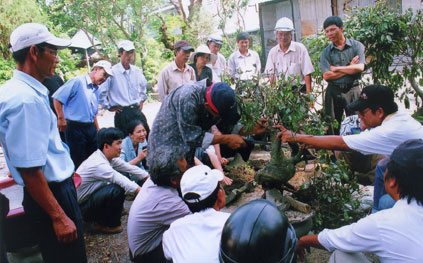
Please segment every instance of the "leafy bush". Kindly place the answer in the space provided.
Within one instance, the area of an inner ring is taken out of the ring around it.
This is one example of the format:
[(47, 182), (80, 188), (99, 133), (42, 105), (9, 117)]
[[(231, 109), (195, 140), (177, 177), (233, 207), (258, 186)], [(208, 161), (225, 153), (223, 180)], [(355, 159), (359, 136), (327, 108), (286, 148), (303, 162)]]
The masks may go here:
[(297, 193), (297, 197), (301, 200), (310, 203), (314, 209), (315, 213), (313, 230), (319, 232), (325, 228), (334, 229), (352, 223), (365, 216), (364, 212), (359, 209), (360, 205), (360, 201), (352, 197), (354, 192), (359, 192), (359, 187), (356, 176), (349, 169), (345, 162), (338, 160), (336, 164), (330, 161), (329, 154), (325, 151), (320, 151), (319, 156), (320, 165), (317, 170), (321, 169), (321, 175), (312, 177), (310, 183), (303, 185), (301, 190)]

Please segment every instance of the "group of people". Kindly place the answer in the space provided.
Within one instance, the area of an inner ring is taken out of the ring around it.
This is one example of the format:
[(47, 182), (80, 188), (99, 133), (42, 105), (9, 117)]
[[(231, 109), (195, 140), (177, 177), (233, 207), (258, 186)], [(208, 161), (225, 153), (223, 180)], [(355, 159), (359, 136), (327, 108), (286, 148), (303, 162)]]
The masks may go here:
[[(206, 45), (200, 45), (195, 51), (185, 39), (174, 44), (175, 59), (160, 72), (158, 87), (162, 104), (150, 130), (142, 110), (146, 95), (147, 82), (141, 70), (132, 64), (135, 57), (135, 45), (127, 39), (118, 44), (119, 63), (113, 66), (106, 60), (97, 61), (90, 73), (72, 79), (60, 86), (52, 95), (55, 113), (50, 107), (48, 90), (42, 83), (53, 76), (58, 62), (58, 50), (70, 46), (70, 41), (55, 37), (44, 25), (33, 23), (24, 24), (16, 28), (10, 36), (10, 49), (17, 65), (13, 78), (0, 87), (0, 138), (10, 172), (17, 183), (24, 186), (24, 211), (37, 235), (44, 262), (87, 262), (83, 232), (83, 221), (91, 222), (93, 230), (111, 234), (122, 232), (121, 219), (125, 199), (134, 199), (128, 215), (128, 242), (131, 261), (139, 262), (292, 262), (296, 252), (302, 258), (310, 246), (333, 251), (332, 262), (367, 262), (364, 255), (352, 252), (374, 252), (384, 262), (418, 262), (423, 256), (422, 228), (419, 223), (423, 218), (423, 181), (420, 176), (423, 165), (423, 126), (407, 114), (399, 111), (391, 88), (380, 85), (370, 85), (360, 91), (359, 82), (365, 64), (363, 44), (344, 36), (342, 20), (338, 17), (328, 17), (323, 25), (330, 44), (321, 55), (320, 66), (328, 86), (325, 97), (325, 109), (327, 114), (341, 123), (344, 110), (348, 116), (357, 112), (361, 122), (359, 134), (337, 135), (339, 131), (333, 130), (326, 136), (295, 134), (280, 125), (277, 137), (284, 142), (304, 144), (311, 147), (334, 150), (387, 155), (376, 167), (374, 213), (352, 225), (297, 239), (294, 230), (283, 213), (267, 200), (257, 200), (240, 207), (231, 214), (219, 211), (225, 206), (225, 194), (221, 183), (230, 184), (230, 179), (225, 177), (221, 166), (225, 159), (237, 152), (247, 161), (253, 146), (243, 139), (247, 136), (271, 129), (258, 122), (248, 134), (239, 122), (240, 115), (234, 90), (219, 78), (227, 71), (235, 78), (246, 81), (262, 71), (258, 53), (248, 49), (251, 36), (244, 32), (237, 35), (238, 50), (226, 60), (218, 51), (223, 43), (219, 35), (210, 35)], [(311, 92), (311, 74), (314, 70), (305, 46), (291, 40), (294, 29), (292, 21), (285, 17), (277, 21), (275, 31), (279, 44), (269, 51), (265, 72), (273, 83), (282, 77), (290, 79), (304, 92)], [(99, 129), (96, 117), (99, 106), (115, 113), (115, 127)], [(76, 189), (72, 179), (81, 176), (81, 185)], [(66, 143), (62, 142), (59, 132), (64, 132)]]

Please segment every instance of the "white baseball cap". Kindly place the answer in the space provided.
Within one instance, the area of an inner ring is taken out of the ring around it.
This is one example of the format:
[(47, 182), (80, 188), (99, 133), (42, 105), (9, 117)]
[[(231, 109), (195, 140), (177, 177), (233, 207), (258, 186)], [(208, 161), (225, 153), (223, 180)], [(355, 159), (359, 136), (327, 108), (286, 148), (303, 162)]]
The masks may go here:
[[(189, 203), (195, 203), (203, 200), (210, 196), (214, 191), (219, 183), (223, 178), (223, 173), (216, 169), (211, 169), (207, 166), (203, 165), (199, 165), (191, 168), (186, 171), (183, 175), (181, 180), (180, 185), (182, 196), (185, 201)], [(187, 199), (186, 196), (189, 193), (197, 194), (199, 197), (195, 199)]]
[(119, 41), (118, 48), (118, 49), (122, 48), (126, 51), (136, 50), (135, 49), (135, 47), (132, 41), (128, 40), (124, 40), (120, 42)]
[(212, 34), (209, 36), (207, 41), (214, 42), (217, 44), (221, 45), (223, 44), (223, 40), (220, 34), (216, 33), (215, 33), (213, 34)]
[(99, 67), (103, 68), (108, 75), (113, 76), (112, 71), (112, 67), (111, 63), (105, 60), (101, 60), (97, 62), (92, 66), (95, 67)]
[(67, 47), (71, 44), (71, 40), (68, 39), (58, 38), (48, 31), (47, 27), (44, 25), (36, 23), (25, 23), (15, 28), (10, 37), (10, 48), (11, 52), (15, 52), (34, 45), (42, 43), (47, 43), (54, 46), (58, 49), (63, 49)]

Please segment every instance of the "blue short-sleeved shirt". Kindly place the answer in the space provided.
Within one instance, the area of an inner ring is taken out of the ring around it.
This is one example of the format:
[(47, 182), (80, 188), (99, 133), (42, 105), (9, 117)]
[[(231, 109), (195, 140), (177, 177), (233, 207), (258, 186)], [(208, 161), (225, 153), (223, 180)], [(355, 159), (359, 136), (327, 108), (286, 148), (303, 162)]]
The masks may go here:
[(61, 141), (57, 126), (57, 119), (50, 107), (48, 97), (48, 89), (38, 81), (29, 75), (21, 71), (15, 70), (13, 78), (0, 87), (0, 138), (8, 167), (15, 181), (20, 185), (24, 185), (22, 178), (16, 168), (41, 167), (47, 182), (61, 182), (70, 177), (74, 171), (74, 165), (69, 154), (69, 150), (65, 144)]
[(63, 85), (53, 94), (53, 98), (59, 101), (63, 104), (63, 109), (64, 115), (67, 120), (90, 123), (94, 122), (94, 118), (98, 112), (98, 86), (93, 84), (87, 72), (85, 75), (76, 77), (68, 81)]

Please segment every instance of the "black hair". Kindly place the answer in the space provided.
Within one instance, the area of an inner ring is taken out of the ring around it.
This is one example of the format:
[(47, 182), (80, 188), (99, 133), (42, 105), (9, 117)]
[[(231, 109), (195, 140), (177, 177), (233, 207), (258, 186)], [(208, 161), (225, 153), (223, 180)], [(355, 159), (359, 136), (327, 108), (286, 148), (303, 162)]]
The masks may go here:
[[(25, 61), (31, 47), (32, 46), (28, 47), (27, 47), (12, 53), (12, 56), (16, 62), (17, 63), (21, 65), (24, 64)], [(35, 45), (41, 53), (43, 53), (45, 49), (44, 50), (44, 46), (47, 44), (44, 42), (43, 43), (37, 44)], [(10, 47), (10, 44), (9, 45)]]
[(330, 26), (333, 25), (335, 25), (340, 28), (341, 27), (343, 26), (343, 22), (341, 18), (337, 16), (331, 16), (327, 18), (326, 18), (323, 24), (323, 28), (325, 29)]
[[(387, 165), (387, 172), (385, 180), (391, 178), (395, 179), (398, 186), (398, 190), (400, 198), (407, 198), (407, 202), (410, 203), (413, 198), (415, 198), (419, 205), (423, 206), (423, 176), (421, 176), (421, 170), (412, 170), (392, 160), (391, 159)], [(422, 167), (422, 165), (419, 166)]]
[(194, 199), (194, 200), (199, 198), (200, 196), (196, 193), (187, 192), (183, 197), (184, 202), (185, 202), (192, 213), (198, 212), (204, 210), (208, 208), (212, 208), (216, 202), (218, 197), (218, 192), (221, 188), (220, 184), (218, 183), (215, 189), (208, 197), (203, 200), (197, 202), (191, 203), (187, 202), (186, 199), (190, 200)]
[(97, 142), (98, 148), (102, 151), (104, 148), (104, 144), (111, 145), (114, 141), (125, 138), (124, 137), (124, 135), (122, 131), (116, 128), (103, 128), (99, 130), (97, 134)]
[(122, 48), (120, 48), (118, 49), (119, 53), (123, 53), (124, 51), (124, 49)]
[[(366, 87), (373, 87), (381, 89), (385, 89), (387, 91), (391, 93), (390, 96), (392, 96), (392, 101), (388, 101), (385, 103), (378, 103), (381, 105), (376, 104), (374, 105), (370, 105), (369, 108), (371, 109), (372, 113), (375, 113), (377, 109), (381, 108), (383, 109), (385, 114), (388, 115), (398, 111), (398, 106), (394, 101), (394, 95), (392, 91), (392, 89), (387, 86), (381, 85), (370, 85)], [(389, 96), (389, 95), (390, 94), (384, 94)]]
[(171, 179), (176, 180), (181, 178), (183, 174), (177, 162), (184, 160), (185, 157), (180, 148), (175, 148), (164, 145), (158, 147), (154, 152), (154, 156), (151, 156), (151, 152), (147, 151), (147, 162), (151, 179), (156, 185), (161, 186), (171, 186)]
[(199, 57), (204, 56), (209, 53), (205, 53), (199, 52), (194, 56), (193, 62), (195, 66), (198, 58)]
[(136, 127), (141, 124), (145, 127), (144, 128), (146, 127), (145, 123), (139, 119), (133, 119), (135, 120), (131, 120), (126, 127), (127, 133), (126, 135), (133, 134)]

